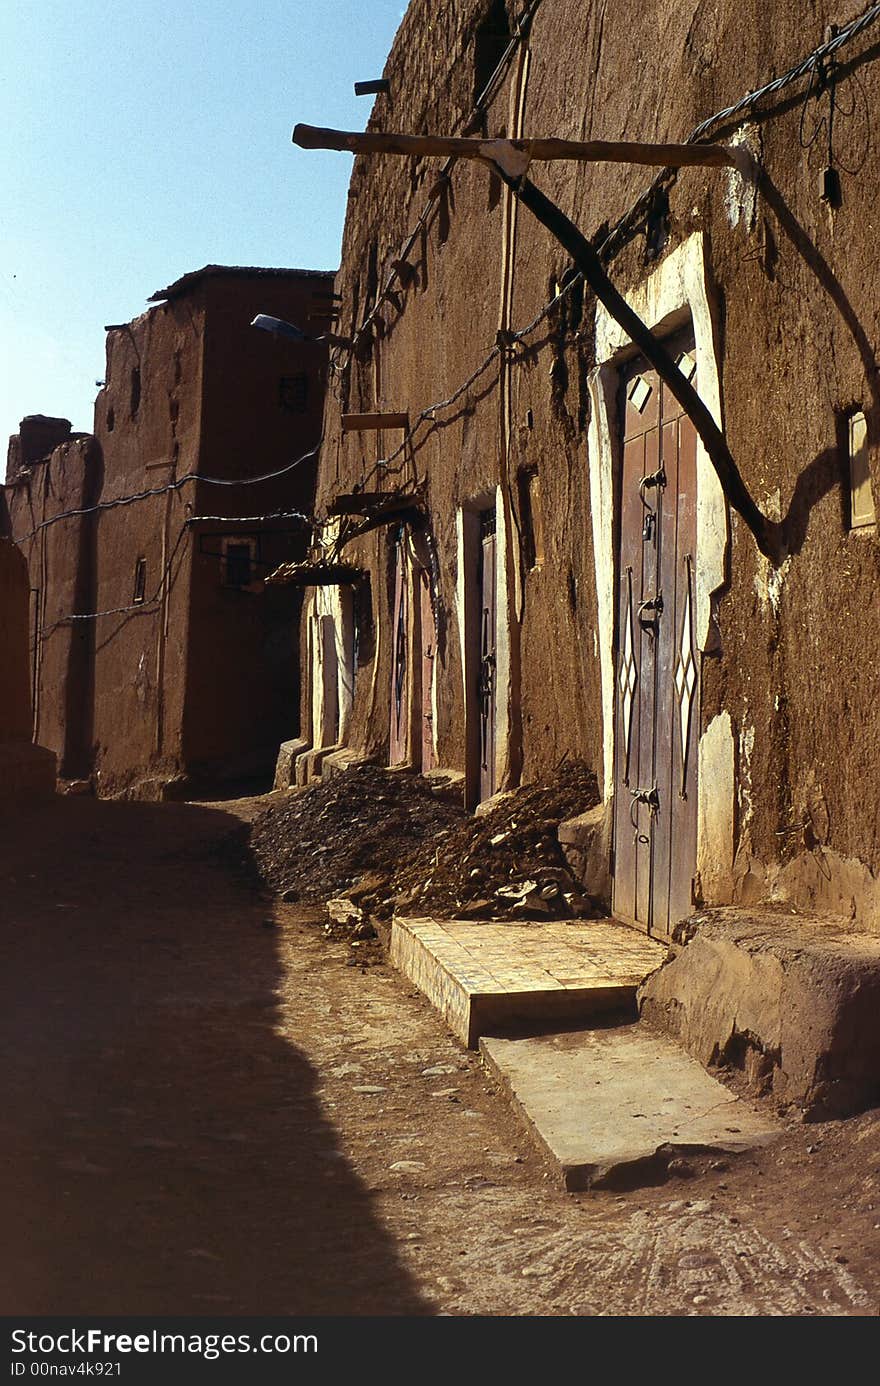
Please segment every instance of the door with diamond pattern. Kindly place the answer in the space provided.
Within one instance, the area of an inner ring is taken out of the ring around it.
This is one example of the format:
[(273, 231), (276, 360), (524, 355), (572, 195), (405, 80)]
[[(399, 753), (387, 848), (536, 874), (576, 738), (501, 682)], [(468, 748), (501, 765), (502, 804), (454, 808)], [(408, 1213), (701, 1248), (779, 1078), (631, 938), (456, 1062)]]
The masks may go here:
[(405, 546), (405, 535), (402, 526), (395, 539), (394, 554), (394, 589), (392, 609), (392, 677), (390, 715), (389, 765), (394, 766), (407, 762), (409, 751), (409, 719), (410, 711), (409, 688), (409, 605), (408, 568)]
[[(697, 801), (697, 746), (699, 731), (699, 656), (695, 641), (696, 435), (692, 424), (658, 375), (637, 358), (621, 375), (622, 453), (620, 555), (618, 574), (615, 752), (614, 867), (613, 909), (616, 916), (664, 938), (691, 911), (696, 863)], [(696, 384), (696, 364), (692, 338), (674, 345), (673, 354), (684, 373)]]

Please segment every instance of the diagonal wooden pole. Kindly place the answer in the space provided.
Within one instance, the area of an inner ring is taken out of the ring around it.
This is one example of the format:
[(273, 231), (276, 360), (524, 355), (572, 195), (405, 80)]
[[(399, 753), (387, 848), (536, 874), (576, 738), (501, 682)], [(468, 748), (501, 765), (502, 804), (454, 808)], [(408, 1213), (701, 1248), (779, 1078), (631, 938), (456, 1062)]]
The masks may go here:
[[(677, 366), (671, 355), (611, 282), (594, 248), (564, 212), (525, 176), (531, 158), (602, 159), (677, 166), (704, 164), (745, 168), (744, 160), (751, 159), (745, 150), (729, 150), (723, 146), (584, 143), (558, 140), (488, 141), (428, 136), (346, 132), (296, 125), (292, 140), (303, 148), (346, 150), (353, 153), (442, 154), (479, 158), (490, 164), (522, 204), (545, 226), (568, 253), (593, 292), (661, 377), (693, 424), (715, 470), (727, 500), (748, 526), (761, 553), (778, 565), (783, 555), (781, 526), (764, 515), (749, 493), (721, 430), (702, 399)], [(549, 150), (568, 149), (567, 153), (554, 153)], [(689, 156), (708, 153), (708, 157), (684, 157)]]
[(723, 433), (703, 400), (678, 367), (664, 345), (631, 307), (610, 280), (594, 248), (566, 215), (527, 178), (510, 179), (499, 169), (500, 177), (510, 185), (518, 198), (555, 237), (566, 250), (596, 296), (658, 373), (694, 425), (717, 475), (728, 502), (741, 516), (752, 533), (760, 551), (775, 564), (781, 559), (781, 528), (762, 513), (746, 487)]

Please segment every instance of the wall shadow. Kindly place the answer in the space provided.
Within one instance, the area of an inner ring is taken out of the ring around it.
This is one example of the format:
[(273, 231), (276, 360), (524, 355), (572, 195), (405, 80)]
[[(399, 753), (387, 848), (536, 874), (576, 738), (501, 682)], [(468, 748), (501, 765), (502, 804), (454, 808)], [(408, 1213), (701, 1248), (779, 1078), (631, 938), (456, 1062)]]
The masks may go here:
[[(864, 406), (869, 442), (874, 447), (880, 439), (880, 385), (878, 381), (878, 365), (872, 342), (842, 285), (828, 262), (790, 208), (766, 170), (761, 169), (758, 182), (760, 194), (774, 216), (776, 223), (812, 273), (820, 287), (834, 305), (858, 352), (862, 365), (866, 391)], [(798, 474), (788, 508), (777, 528), (783, 552), (796, 555), (804, 545), (811, 511), (820, 499), (845, 479), (844, 465), (846, 454), (839, 436), (836, 445), (817, 454)]]
[(243, 825), (225, 812), (196, 805), (124, 803), (60, 797), (47, 802), (0, 811), (0, 1137), (5, 1166), (0, 1193), (4, 1249), (0, 1299), (5, 1314), (424, 1314), (433, 1312), (402, 1265), (320, 1101), (319, 1075), (296, 1043), (297, 1017), (312, 1001), (285, 970), (271, 912), (230, 862)]

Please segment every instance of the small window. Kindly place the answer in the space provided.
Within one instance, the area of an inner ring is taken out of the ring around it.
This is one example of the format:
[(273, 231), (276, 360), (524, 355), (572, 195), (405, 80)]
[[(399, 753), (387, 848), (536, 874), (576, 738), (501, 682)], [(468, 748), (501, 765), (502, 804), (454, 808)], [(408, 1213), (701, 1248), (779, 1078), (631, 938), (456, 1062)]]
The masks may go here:
[(850, 416), (848, 423), (848, 444), (850, 499), (850, 529), (856, 529), (873, 526), (876, 518), (872, 491), (869, 457), (867, 421), (864, 413), (860, 411)]
[(146, 574), (147, 566), (145, 557), (140, 557), (136, 560), (134, 573), (133, 596), (132, 600), (133, 604), (141, 604), (145, 602), (146, 580)]
[(506, 6), (503, 0), (492, 0), (492, 4), (476, 32), (474, 43), (474, 76), (473, 99), (476, 104), (499, 64), (511, 40), (511, 36)]
[(279, 404), (282, 409), (292, 413), (306, 413), (308, 402), (308, 378), (305, 372), (290, 376), (281, 376), (279, 382)]
[(225, 586), (240, 589), (250, 588), (255, 579), (256, 544), (253, 538), (230, 538), (223, 539), (222, 550), (222, 581)]
[(522, 551), (524, 567), (530, 571), (544, 562), (544, 541), (540, 481), (536, 466), (520, 469), (517, 477)]
[(141, 398), (141, 373), (139, 367), (134, 367), (131, 372), (130, 405), (130, 414), (132, 418), (135, 418), (138, 412)]

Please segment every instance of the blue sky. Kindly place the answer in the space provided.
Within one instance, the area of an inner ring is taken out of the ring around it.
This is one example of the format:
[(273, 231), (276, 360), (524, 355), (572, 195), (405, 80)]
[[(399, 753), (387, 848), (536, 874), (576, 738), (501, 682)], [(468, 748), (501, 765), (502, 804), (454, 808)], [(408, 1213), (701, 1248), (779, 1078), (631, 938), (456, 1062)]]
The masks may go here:
[(68, 416), (76, 429), (91, 429), (95, 382), (104, 375), (104, 323), (126, 321), (144, 310), (147, 295), (205, 263), (336, 268), (352, 160), (348, 155), (299, 151), (289, 141), (295, 121), (363, 129), (373, 100), (353, 96), (353, 81), (379, 77), (405, 6), (404, 0), (240, 0), (167, 4), (157, 0), (4, 0), (0, 11), (0, 446), (27, 413)]

